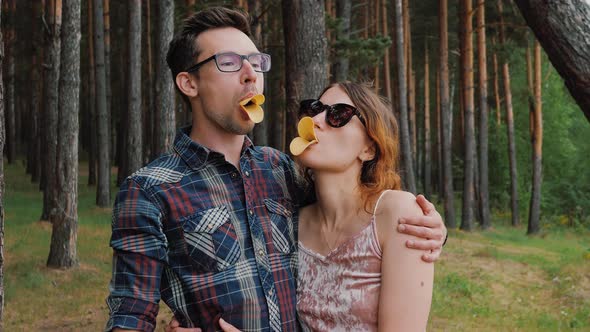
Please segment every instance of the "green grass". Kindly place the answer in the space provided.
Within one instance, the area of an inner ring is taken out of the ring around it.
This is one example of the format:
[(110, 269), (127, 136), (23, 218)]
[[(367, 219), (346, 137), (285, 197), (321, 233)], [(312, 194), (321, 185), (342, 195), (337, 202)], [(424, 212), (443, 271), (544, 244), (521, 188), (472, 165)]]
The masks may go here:
[[(477, 231), (470, 233), (452, 231), (440, 261), (436, 263), (433, 300), (428, 331), (590, 331), (590, 231), (561, 228), (545, 229), (541, 235), (532, 237), (525, 235), (526, 227), (510, 228), (508, 214), (494, 214), (494, 229), (485, 232)], [(79, 188), (79, 210), (78, 255), (81, 266), (67, 271), (45, 268), (51, 236), (51, 225), (38, 221), (41, 211), (42, 196), (36, 183), (32, 185), (21, 166), (5, 166), (5, 297), (5, 330), (88, 331), (100, 331), (104, 326), (108, 313), (105, 301), (111, 269), (111, 250), (108, 246), (110, 232), (111, 210), (94, 207), (95, 187), (87, 187), (87, 177), (81, 176)], [(169, 310), (162, 310), (157, 323), (165, 324), (170, 316)]]

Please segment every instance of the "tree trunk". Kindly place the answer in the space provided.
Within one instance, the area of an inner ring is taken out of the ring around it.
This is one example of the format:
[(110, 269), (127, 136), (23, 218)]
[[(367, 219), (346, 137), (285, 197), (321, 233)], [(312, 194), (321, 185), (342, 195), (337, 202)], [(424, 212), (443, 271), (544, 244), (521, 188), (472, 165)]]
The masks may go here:
[[(510, 82), (509, 64), (505, 58), (503, 61), (502, 70), (504, 83), (506, 106), (506, 122), (508, 141), (509, 164), (511, 183), (511, 200), (512, 222), (513, 227), (519, 225), (518, 199), (517, 174), (516, 155), (516, 150), (514, 130), (513, 110), (512, 105), (512, 98)], [(499, 38), (500, 44), (503, 48), (505, 39), (503, 26), (504, 22), (502, 14), (503, 9), (502, 0), (498, 0), (497, 5), (500, 19)]]
[(97, 119), (96, 113), (96, 74), (95, 65), (94, 20), (94, 15), (93, 0), (88, 1), (88, 44), (89, 78), (88, 87), (89, 95), (88, 120), (89, 145), (88, 150), (88, 162), (89, 166), (88, 185), (91, 186), (96, 185), (97, 179), (96, 171), (97, 161), (97, 129), (95, 124)]
[(319, 97), (317, 96), (327, 84), (327, 45), (325, 21), (325, 8), (323, 0), (315, 1), (294, 0), (282, 2), (285, 51), (287, 55), (285, 59), (286, 67), (286, 81), (287, 119), (286, 137), (296, 137), (296, 132), (298, 102), (304, 99)]
[(61, 42), (60, 38), (62, 19), (62, 0), (50, 0), (46, 2), (46, 12), (48, 28), (45, 48), (46, 50), (44, 94), (45, 114), (44, 157), (44, 166), (47, 170), (45, 177), (45, 186), (43, 192), (43, 211), (42, 220), (51, 220), (51, 215), (54, 214), (57, 207), (56, 186), (56, 178), (57, 146), (58, 134), (57, 130), (58, 122), (58, 90), (60, 70), (60, 64)]
[(463, 30), (462, 36), (463, 36), (461, 51), (462, 74), (464, 109), (464, 142), (465, 150), (464, 171), (462, 220), (460, 228), (467, 231), (471, 231), (473, 227), (474, 195), (474, 173), (475, 143), (474, 120), (473, 55), (472, 20), (472, 0), (461, 0), (462, 11), (461, 18), (461, 27)]
[(96, 125), (97, 129), (98, 167), (98, 176), (96, 196), (96, 204), (100, 207), (106, 207), (110, 206), (110, 169), (109, 146), (109, 137), (108, 132), (109, 120), (107, 108), (106, 81), (105, 56), (104, 25), (104, 13), (103, 0), (93, 0), (94, 5), (93, 9), (94, 21), (94, 45), (96, 89), (96, 108), (97, 120)]
[[(372, 11), (373, 16), (373, 20), (372, 27), (373, 37), (377, 37), (378, 34), (380, 34), (380, 26), (379, 22), (380, 16), (380, 0), (375, 0), (370, 3), (372, 3), (373, 13)], [(374, 67), (374, 79), (373, 83), (374, 87), (376, 93), (380, 93), (380, 84), (381, 86), (380, 79), (380, 65), (378, 61)]]
[(129, 51), (128, 75), (129, 79), (128, 84), (128, 92), (129, 98), (127, 130), (127, 149), (126, 153), (127, 163), (127, 171), (129, 175), (138, 170), (142, 165), (142, 136), (141, 95), (141, 0), (133, 0), (129, 2), (129, 40), (128, 53)]
[[(412, 57), (411, 34), (411, 26), (410, 22), (411, 18), (409, 4), (409, 0), (403, 0), (402, 4), (404, 49), (406, 67), (405, 68), (406, 72), (407, 90), (407, 107), (409, 126), (409, 131), (411, 147), (411, 151), (413, 163), (411, 164), (415, 167), (417, 158), (416, 151), (417, 142), (416, 121), (415, 94), (415, 83)], [(412, 173), (416, 174), (416, 168), (414, 168)]]
[(488, 105), (487, 100), (488, 96), (487, 85), (487, 57), (486, 42), (485, 19), (485, 0), (478, 0), (477, 17), (478, 58), (479, 88), (479, 192), (479, 198), (481, 225), (483, 229), (487, 229), (491, 227), (489, 204), (488, 158)]
[(61, 64), (59, 87), (59, 130), (57, 162), (58, 201), (60, 205), (55, 217), (52, 221), (53, 226), (49, 256), (47, 263), (48, 267), (65, 268), (77, 266), (77, 252), (76, 248), (78, 219), (77, 210), (78, 197), (77, 193), (78, 173), (78, 125), (79, 103), (80, 73), (80, 38), (81, 34), (80, 23), (80, 0), (63, 0), (63, 18)]
[[(392, 101), (392, 94), (390, 64), (389, 47), (385, 49), (383, 61), (384, 61), (384, 82), (385, 86), (384, 87), (385, 91), (384, 95), (387, 96), (388, 100)], [(383, 0), (382, 3), (382, 36), (389, 36), (388, 26), (387, 22), (388, 18), (387, 9), (387, 4), (385, 0)]]
[(450, 109), (449, 92), (448, 43), (448, 17), (447, 0), (439, 0), (439, 30), (440, 36), (439, 49), (440, 95), (442, 135), (442, 159), (444, 178), (444, 198), (445, 222), (448, 228), (452, 229), (456, 227), (455, 219), (453, 181), (452, 166), (452, 145), (451, 141), (452, 135), (452, 112)]
[(429, 57), (428, 46), (426, 43), (425, 48), (424, 73), (424, 193), (425, 197), (431, 200), (432, 185), (431, 182), (432, 163), (431, 158), (431, 141), (430, 118), (430, 90), (429, 77), (430, 73), (429, 68)]
[(14, 163), (17, 155), (17, 140), (15, 102), (15, 59), (14, 55), (15, 41), (15, 30), (14, 26), (16, 11), (16, 0), (5, 0), (2, 5), (2, 9), (6, 18), (5, 40), (6, 76), (6, 87), (4, 95), (6, 100), (6, 124), (5, 122), (6, 138), (7, 162), (10, 164)]
[[(287, 111), (285, 105), (285, 66), (284, 61), (278, 61), (272, 64), (273, 68), (267, 75), (265, 82), (268, 80), (270, 89), (265, 91), (269, 94), (270, 100), (269, 105), (265, 108), (278, 111), (267, 113), (269, 117), (268, 120), (262, 121), (274, 124), (271, 128), (269, 134), (270, 146), (284, 151), (286, 138), (285, 132)], [(270, 52), (284, 58), (285, 49), (280, 45), (283, 39), (283, 35), (281, 30), (282, 17), (275, 15), (271, 15), (267, 17), (268, 19), (268, 24), (272, 33), (265, 33), (266, 43)]]
[(107, 128), (109, 145), (109, 160), (111, 161), (109, 165), (109, 184), (110, 182), (110, 167), (115, 157), (115, 129), (113, 125), (112, 102), (111, 75), (111, 64), (110, 19), (110, 0), (103, 0), (104, 32), (104, 44), (105, 66), (106, 97), (108, 124)]
[(416, 188), (413, 165), (411, 143), (408, 120), (407, 89), (406, 85), (407, 81), (406, 77), (407, 73), (406, 67), (405, 46), (403, 26), (402, 5), (402, 0), (395, 0), (396, 31), (398, 76), (399, 104), (400, 116), (399, 120), (400, 126), (400, 142), (402, 154), (403, 176), (406, 188), (404, 189), (416, 194)]
[[(4, 289), (4, 195), (4, 167), (3, 169), (4, 161), (4, 157), (3, 153), (0, 153), (0, 330), (3, 330), (5, 294)], [(6, 134), (4, 103), (0, 102), (0, 151), (4, 151)], [(1, 30), (0, 32), (0, 68), (3, 68), (4, 56), (4, 42)], [(0, 101), (5, 101), (4, 100), (4, 83), (1, 69), (0, 71)], [(0, 18), (3, 14), (7, 15), (6, 10), (11, 7), (9, 3), (7, 7), (6, 0), (3, 5), (0, 0)], [(13, 12), (8, 14), (8, 17), (15, 13)]]
[[(152, 38), (153, 32), (151, 20), (152, 14), (151, 15), (152, 1), (148, 0), (143, 0), (143, 5), (145, 9), (142, 13), (144, 23), (142, 29), (144, 29), (145, 43), (141, 46), (143, 47), (142, 54), (146, 55), (142, 61), (142, 78), (143, 76), (142, 85), (142, 140), (144, 143), (142, 149), (143, 162), (149, 161), (149, 159), (153, 159), (161, 154), (155, 151), (159, 143), (159, 139), (156, 135), (156, 127), (160, 125), (160, 121), (156, 113), (155, 96), (157, 92), (157, 88), (155, 87), (153, 78), (155, 69), (154, 70), (152, 51)], [(156, 17), (158, 14), (160, 8), (156, 8)]]
[(444, 176), (443, 169), (442, 146), (442, 132), (441, 109), (440, 82), (440, 68), (437, 67), (435, 80), (436, 92), (436, 130), (437, 134), (436, 138), (437, 156), (437, 189), (438, 193), (437, 198), (438, 203), (442, 203), (444, 196)]
[(41, 133), (40, 126), (42, 122), (40, 119), (41, 113), (42, 88), (42, 77), (41, 70), (43, 61), (42, 42), (40, 36), (42, 36), (42, 13), (44, 9), (40, 2), (33, 2), (33, 13), (32, 28), (33, 34), (31, 46), (32, 60), (30, 73), (31, 77), (30, 101), (30, 128), (28, 144), (28, 155), (27, 170), (31, 175), (31, 181), (37, 183), (40, 178), (40, 135)]
[[(501, 121), (501, 103), (500, 98), (499, 77), (499, 73), (497, 55), (495, 49), (492, 56), (493, 57), (494, 77), (494, 92), (496, 111), (496, 125), (500, 127)], [(493, 37), (492, 40), (492, 45), (495, 46), (495, 43)]]
[(527, 234), (535, 234), (539, 232), (540, 228), (540, 213), (541, 195), (542, 173), (542, 145), (543, 135), (542, 112), (542, 95), (541, 66), (541, 47), (539, 41), (535, 42), (534, 63), (535, 70), (534, 85), (534, 115), (531, 117), (533, 132), (531, 136), (531, 142), (533, 147), (532, 160), (533, 169), (532, 182), (532, 187)]
[(194, 12), (195, 8), (196, 0), (186, 0), (185, 5), (186, 3), (186, 17), (190, 17)]
[[(265, 42), (266, 39), (262, 37), (262, 26), (264, 21), (262, 5), (260, 0), (249, 0), (248, 3), (249, 12), (252, 18), (251, 25), (251, 29), (255, 43), (259, 46), (260, 49), (267, 49), (267, 46)], [(256, 145), (267, 146), (269, 141), (269, 137), (270, 121), (263, 121), (255, 125), (252, 136), (253, 136), (253, 140)], [(268, 104), (265, 105), (265, 109), (269, 110), (270, 100), (272, 98), (269, 94), (270, 90), (270, 81), (267, 74), (264, 83), (264, 92), (265, 90)]]
[(535, 0), (514, 0), (528, 25), (532, 29), (552, 64), (564, 80), (565, 84), (587, 118), (590, 122), (590, 24), (590, 3), (586, 0), (545, 1)]
[[(340, 19), (340, 28), (338, 31), (337, 39), (342, 40), (349, 39), (351, 30), (352, 2), (351, 0), (342, 0), (340, 1), (336, 1), (336, 11), (338, 19)], [(348, 79), (349, 65), (349, 59), (345, 54), (338, 54), (335, 60), (334, 67), (334, 82), (340, 82), (344, 81)]]
[(168, 151), (172, 147), (176, 126), (175, 111), (174, 85), (166, 63), (166, 55), (169, 41), (172, 39), (174, 31), (174, 2), (171, 0), (161, 0), (157, 2), (158, 6), (158, 37), (156, 61), (157, 61), (156, 76), (156, 108), (155, 135), (159, 140), (154, 152), (155, 156)]

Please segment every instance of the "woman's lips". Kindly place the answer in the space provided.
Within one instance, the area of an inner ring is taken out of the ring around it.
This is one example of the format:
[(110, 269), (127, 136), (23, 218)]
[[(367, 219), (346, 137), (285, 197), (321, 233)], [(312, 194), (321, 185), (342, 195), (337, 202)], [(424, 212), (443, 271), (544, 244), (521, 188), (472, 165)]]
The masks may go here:
[(299, 137), (295, 137), (290, 144), (290, 150), (293, 155), (296, 156), (300, 155), (306, 149), (313, 144), (318, 143), (319, 141), (315, 133), (315, 125), (311, 117), (304, 117), (299, 121), (297, 129)]

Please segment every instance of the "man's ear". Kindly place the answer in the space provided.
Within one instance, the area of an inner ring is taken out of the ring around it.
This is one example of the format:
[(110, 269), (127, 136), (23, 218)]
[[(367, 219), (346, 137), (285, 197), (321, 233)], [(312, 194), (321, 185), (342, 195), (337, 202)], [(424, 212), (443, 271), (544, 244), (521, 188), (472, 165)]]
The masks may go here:
[(186, 72), (180, 72), (176, 77), (176, 84), (181, 92), (189, 97), (196, 97), (198, 94), (198, 87), (195, 78), (190, 74)]

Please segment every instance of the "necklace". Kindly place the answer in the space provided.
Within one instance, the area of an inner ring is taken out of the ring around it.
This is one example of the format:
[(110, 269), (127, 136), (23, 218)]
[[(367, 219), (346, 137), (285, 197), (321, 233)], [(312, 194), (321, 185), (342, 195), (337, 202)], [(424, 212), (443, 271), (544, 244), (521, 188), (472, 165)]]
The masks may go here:
[(323, 241), (326, 246), (329, 250), (329, 252), (331, 252), (336, 248), (338, 247), (338, 242), (340, 239), (342, 234), (340, 231), (335, 241), (334, 242), (334, 247), (330, 245), (330, 244), (328, 241), (323, 227), (320, 224), (320, 234)]

